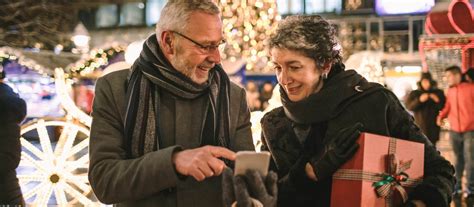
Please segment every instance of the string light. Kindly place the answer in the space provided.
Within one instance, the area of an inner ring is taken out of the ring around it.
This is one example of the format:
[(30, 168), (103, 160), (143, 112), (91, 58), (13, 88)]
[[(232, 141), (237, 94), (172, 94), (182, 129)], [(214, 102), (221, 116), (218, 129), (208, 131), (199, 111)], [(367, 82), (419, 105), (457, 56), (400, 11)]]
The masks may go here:
[(110, 59), (121, 53), (125, 52), (125, 48), (119, 45), (115, 45), (110, 48), (105, 50), (101, 49), (95, 49), (91, 51), (87, 57), (75, 63), (71, 66), (66, 68), (66, 71), (69, 71), (69, 76), (74, 77), (87, 76), (95, 72), (99, 68), (108, 64)]
[(0, 50), (0, 66), (2, 66), (11, 61), (15, 61), (20, 65), (30, 69), (34, 70), (40, 74), (45, 76), (48, 75), (53, 75), (47, 73), (48, 70), (44, 67), (43, 66), (38, 64), (34, 61), (25, 57), (21, 52), (15, 49), (8, 47), (1, 47)]
[(266, 65), (267, 60), (268, 62), (266, 47), (266, 40), (276, 26), (276, 24), (281, 18), (277, 13), (277, 6), (275, 0), (221, 0), (220, 3), (223, 19), (225, 37), (228, 43), (224, 51), (223, 58), (235, 61), (240, 58), (247, 60), (246, 70), (262, 70)]

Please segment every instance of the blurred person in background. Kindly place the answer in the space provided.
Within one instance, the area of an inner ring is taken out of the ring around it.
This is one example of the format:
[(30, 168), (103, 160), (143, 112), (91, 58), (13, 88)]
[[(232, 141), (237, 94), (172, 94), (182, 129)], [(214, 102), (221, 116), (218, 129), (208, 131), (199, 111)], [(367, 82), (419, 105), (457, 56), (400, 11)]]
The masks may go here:
[(262, 110), (266, 109), (268, 106), (269, 105), (268, 100), (272, 97), (273, 91), (273, 87), (272, 83), (267, 81), (262, 86), (262, 87), (260, 95), (260, 99), (262, 107)]
[(464, 77), (465, 81), (469, 83), (474, 83), (474, 68), (470, 68), (465, 72)]
[[(449, 87), (447, 93), (445, 106), (440, 112), (437, 118), (437, 123), (440, 127), (442, 124), (442, 119), (447, 117), (450, 125), (450, 135), (453, 151), (455, 155), (455, 174), (458, 181), (455, 186), (454, 196), (455, 202), (458, 202), (464, 194), (468, 206), (474, 206), (474, 84), (465, 82), (462, 82), (462, 77), (461, 68), (457, 66), (452, 66), (445, 69), (445, 74)], [(467, 188), (463, 190), (462, 187), (462, 180), (464, 169), (466, 172)]]
[(432, 78), (431, 74), (428, 72), (421, 74), (420, 80), (417, 84), (419, 88), (410, 92), (406, 101), (406, 107), (410, 110), (414, 112), (414, 116), (416, 124), (420, 127), (422, 131), (429, 139), (433, 143), (434, 147), (439, 139), (440, 133), (440, 126), (437, 125), (436, 120), (440, 110), (444, 107), (445, 101), (445, 97), (443, 91), (437, 88), (437, 83)]
[(6, 74), (1, 65), (0, 66), (0, 206), (5, 205), (10, 205), (14, 206), (19, 205), (25, 205), (18, 179), (15, 171), (19, 164), (21, 157), (20, 126), (26, 115), (26, 102), (17, 95), (4, 81)]
[(251, 111), (257, 111), (261, 110), (261, 103), (259, 97), (260, 95), (257, 84), (253, 81), (247, 81), (246, 85), (247, 99), (249, 107)]

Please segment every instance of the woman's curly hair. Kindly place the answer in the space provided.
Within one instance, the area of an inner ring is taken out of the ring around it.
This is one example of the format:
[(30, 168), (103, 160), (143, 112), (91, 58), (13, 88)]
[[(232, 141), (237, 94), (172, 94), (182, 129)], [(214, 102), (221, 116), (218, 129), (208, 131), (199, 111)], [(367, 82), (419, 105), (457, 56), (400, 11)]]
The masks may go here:
[(342, 60), (342, 48), (337, 39), (336, 31), (330, 23), (320, 16), (316, 15), (312, 16), (301, 16), (298, 15), (294, 16), (290, 16), (279, 22), (278, 26), (273, 34), (270, 36), (268, 45), (270, 49), (275, 48), (287, 49), (302, 53), (302, 54), (315, 60), (316, 64), (321, 67), (326, 63), (332, 62), (335, 63), (340, 63)]

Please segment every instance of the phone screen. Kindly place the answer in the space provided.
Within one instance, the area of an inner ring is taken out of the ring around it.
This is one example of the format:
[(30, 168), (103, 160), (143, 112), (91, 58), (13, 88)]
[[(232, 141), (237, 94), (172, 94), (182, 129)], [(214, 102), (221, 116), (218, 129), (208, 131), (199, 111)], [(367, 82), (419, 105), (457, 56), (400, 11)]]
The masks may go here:
[(258, 171), (261, 175), (266, 176), (268, 172), (269, 163), (270, 159), (270, 153), (268, 152), (264, 152), (244, 151), (239, 151), (241, 152), (237, 152), (236, 156), (235, 169), (234, 168), (235, 175), (243, 175), (249, 169)]

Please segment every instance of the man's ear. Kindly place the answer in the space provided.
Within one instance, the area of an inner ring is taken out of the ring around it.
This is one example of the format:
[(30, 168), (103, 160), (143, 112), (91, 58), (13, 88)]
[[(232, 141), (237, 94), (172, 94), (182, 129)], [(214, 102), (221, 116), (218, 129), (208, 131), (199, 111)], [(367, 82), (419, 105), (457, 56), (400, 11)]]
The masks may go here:
[(160, 36), (160, 42), (163, 49), (163, 52), (166, 54), (173, 54), (174, 42), (172, 38), (172, 36), (171, 32), (167, 31), (163, 31)]

